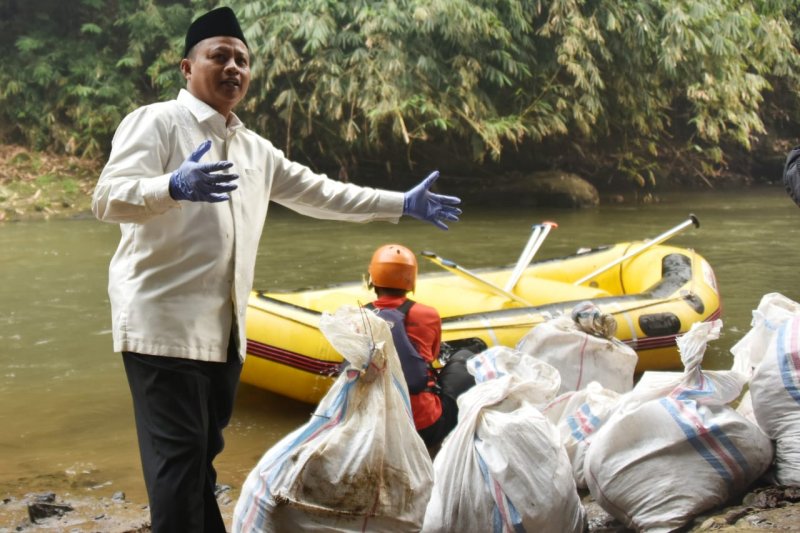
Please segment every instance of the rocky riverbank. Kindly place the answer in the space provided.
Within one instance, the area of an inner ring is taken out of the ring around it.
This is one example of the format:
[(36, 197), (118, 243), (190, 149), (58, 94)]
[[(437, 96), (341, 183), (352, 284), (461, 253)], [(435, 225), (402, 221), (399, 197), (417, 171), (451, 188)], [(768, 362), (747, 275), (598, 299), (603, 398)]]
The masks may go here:
[[(31, 152), (20, 146), (0, 145), (0, 164), (7, 172), (0, 179), (0, 221), (31, 220), (85, 216), (90, 213), (91, 194), (102, 167), (101, 162), (37, 152)], [(507, 205), (510, 198), (520, 205), (533, 206), (543, 205), (576, 208), (597, 206), (601, 200), (598, 191), (588, 181), (574, 174), (553, 171), (527, 174), (509, 173), (489, 181), (477, 178), (447, 176), (447, 193), (460, 195), (465, 203), (474, 202), (483, 205)], [(392, 188), (410, 187), (416, 183), (395, 183)], [(625, 200), (620, 194), (615, 194), (609, 201)], [(371, 185), (382, 186), (380, 182)]]
[(89, 213), (92, 192), (101, 168), (102, 163), (69, 156), (62, 156), (38, 152), (31, 152), (20, 146), (0, 145), (0, 165), (3, 169), (3, 174), (0, 178), (0, 222), (7, 221), (47, 219), (53, 217), (69, 217)]
[[(0, 533), (44, 531), (79, 533), (145, 533), (150, 531), (148, 509), (145, 504), (126, 500), (125, 495), (119, 491), (110, 497), (96, 497), (78, 496), (70, 493), (39, 492), (4, 495), (0, 504)], [(800, 487), (780, 487), (770, 486), (758, 488), (746, 494), (741, 500), (697, 517), (683, 531), (693, 533), (713, 531), (734, 532), (800, 531)], [(584, 498), (588, 518), (588, 532), (593, 533), (625, 533), (630, 532), (596, 504), (588, 494)], [(235, 488), (220, 485), (217, 492), (217, 498), (225, 521), (230, 523), (238, 492)]]
[[(109, 497), (104, 496), (96, 497), (73, 494), (69, 492), (32, 492), (16, 495), (4, 495), (0, 504), (0, 533), (45, 531), (79, 533), (144, 533), (150, 531), (148, 506), (144, 503), (127, 500), (123, 492), (117, 492)], [(217, 500), (226, 523), (230, 523), (235, 503), (235, 496), (230, 486), (219, 486), (217, 492)]]
[[(0, 145), (0, 165), (5, 171), (0, 177), (0, 222), (90, 216), (91, 195), (104, 162), (41, 152), (32, 152), (20, 146)], [(447, 193), (459, 195), (466, 205), (508, 206), (511, 201), (514, 205), (532, 207), (543, 206), (569, 208), (595, 207), (602, 203), (650, 203), (659, 201), (651, 192), (638, 191), (634, 186), (624, 192), (600, 192), (588, 181), (580, 176), (566, 172), (549, 171), (529, 173), (511, 172), (490, 179), (449, 175), (440, 184)], [(388, 185), (379, 180), (365, 183), (365, 185), (403, 190), (414, 185), (415, 181), (397, 181)]]

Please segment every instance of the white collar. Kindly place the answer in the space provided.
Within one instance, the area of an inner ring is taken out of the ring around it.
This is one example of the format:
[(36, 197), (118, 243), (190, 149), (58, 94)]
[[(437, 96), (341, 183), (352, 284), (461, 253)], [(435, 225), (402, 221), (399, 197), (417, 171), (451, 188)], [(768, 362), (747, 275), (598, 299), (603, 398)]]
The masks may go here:
[(235, 129), (243, 126), (243, 124), (236, 114), (231, 111), (230, 123), (226, 125), (226, 120), (221, 114), (206, 103), (194, 96), (187, 89), (180, 89), (177, 101), (188, 108), (200, 123), (219, 117), (223, 125), (229, 129)]

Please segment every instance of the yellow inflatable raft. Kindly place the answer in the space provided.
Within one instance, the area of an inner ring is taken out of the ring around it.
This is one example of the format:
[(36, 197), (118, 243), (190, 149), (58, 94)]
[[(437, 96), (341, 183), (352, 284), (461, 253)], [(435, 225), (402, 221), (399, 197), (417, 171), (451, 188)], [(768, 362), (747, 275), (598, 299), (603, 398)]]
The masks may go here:
[[(627, 242), (589, 250), (571, 256), (534, 262), (515, 274), (510, 267), (469, 272), (430, 253), (422, 253), (449, 271), (419, 276), (412, 299), (436, 307), (442, 315), (442, 339), (455, 346), (478, 338), (489, 346), (500, 345), (512, 347), (533, 327), (562, 313), (569, 313), (576, 304), (588, 300), (617, 319), (616, 337), (631, 346), (639, 355), (638, 371), (654, 369), (680, 369), (681, 365), (675, 342), (676, 336), (687, 331), (696, 322), (717, 319), (721, 313), (721, 302), (713, 270), (707, 261), (693, 250), (650, 242)], [(317, 403), (335, 380), (342, 357), (331, 347), (318, 328), (321, 312), (334, 312), (341, 305), (364, 305), (375, 298), (361, 281), (328, 288), (288, 293), (252, 292), (247, 319), (248, 355), (243, 368), (242, 381), (304, 402)], [(502, 288), (513, 275), (518, 280), (508, 292)]]

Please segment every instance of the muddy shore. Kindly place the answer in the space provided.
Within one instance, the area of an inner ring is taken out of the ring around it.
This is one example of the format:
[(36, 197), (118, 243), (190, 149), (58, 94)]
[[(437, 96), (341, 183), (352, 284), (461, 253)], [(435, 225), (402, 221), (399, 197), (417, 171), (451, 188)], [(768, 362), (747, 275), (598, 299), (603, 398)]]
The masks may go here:
[[(26, 492), (22, 489), (13, 489), (0, 496), (0, 533), (34, 531), (60, 531), (74, 533), (145, 533), (150, 531), (147, 505), (141, 502), (128, 501), (120, 491), (111, 496), (93, 497), (65, 492)], [(766, 486), (750, 491), (740, 500), (697, 517), (681, 531), (689, 533), (711, 531), (737, 532), (800, 531), (800, 487), (784, 487)], [(631, 531), (612, 518), (586, 494), (583, 499), (588, 518), (588, 531), (594, 533), (624, 533)], [(238, 494), (237, 488), (221, 486), (218, 490), (217, 497), (223, 516), (229, 525)]]

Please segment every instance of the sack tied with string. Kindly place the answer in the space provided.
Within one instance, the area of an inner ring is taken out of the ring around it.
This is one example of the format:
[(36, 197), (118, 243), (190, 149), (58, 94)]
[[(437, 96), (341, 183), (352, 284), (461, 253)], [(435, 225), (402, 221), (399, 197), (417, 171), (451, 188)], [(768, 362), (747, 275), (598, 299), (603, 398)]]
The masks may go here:
[(246, 479), (234, 511), (233, 532), (337, 531), (416, 532), (420, 530), (433, 482), (432, 464), (424, 443), (415, 430), (411, 414), (408, 392), (388, 324), (373, 313), (357, 307), (343, 306), (333, 315), (324, 312), (319, 325), (326, 338), (349, 363), (316, 409), (308, 422), (288, 435), (267, 451)]
[(536, 406), (545, 404), (552, 399), (559, 385), (557, 372), (550, 366), (528, 355), (503, 347), (494, 347), (469, 359), (468, 367), (478, 383), (459, 397), (459, 422), (434, 460), (435, 481), (422, 532), (516, 532), (520, 531), (564, 533), (583, 531), (585, 514), (572, 477), (570, 464), (554, 426), (544, 417)]
[(517, 344), (517, 350), (531, 355), (555, 367), (561, 375), (561, 387), (559, 393), (580, 390), (593, 381), (599, 382), (605, 388), (621, 393), (627, 392), (632, 389), (635, 368), (638, 362), (638, 356), (634, 350), (614, 337), (616, 330), (616, 322), (612, 315), (602, 313), (592, 302), (585, 302), (575, 307), (570, 316), (559, 316), (533, 327)]
[(775, 457), (771, 476), (778, 485), (800, 485), (800, 305), (778, 293), (770, 293), (763, 297), (757, 309), (753, 313), (752, 329), (731, 350), (735, 357), (734, 365), (751, 374), (749, 394), (753, 415), (758, 424), (775, 443)]
[(708, 340), (718, 338), (722, 323), (718, 320), (713, 322), (695, 323), (689, 331), (677, 340), (685, 370), (679, 381), (670, 389), (668, 380), (650, 380), (622, 397), (616, 411), (596, 434), (587, 450), (584, 470), (589, 491), (602, 507), (626, 526), (641, 531), (672, 531), (683, 526), (699, 514), (744, 493), (751, 483), (761, 476), (772, 460), (772, 448), (769, 440), (759, 428), (737, 413), (729, 404), (739, 397), (746, 378), (736, 371), (702, 371), (701, 364)]

